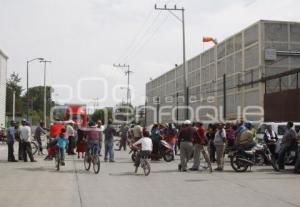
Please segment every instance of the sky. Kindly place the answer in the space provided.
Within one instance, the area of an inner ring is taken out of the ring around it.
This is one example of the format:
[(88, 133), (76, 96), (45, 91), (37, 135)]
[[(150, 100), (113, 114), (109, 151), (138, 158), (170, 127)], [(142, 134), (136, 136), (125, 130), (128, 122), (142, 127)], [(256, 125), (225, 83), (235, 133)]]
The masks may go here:
[[(175, 64), (182, 64), (182, 36), (181, 23), (168, 12), (155, 10), (153, 5), (164, 6), (172, 7), (176, 4), (178, 8), (185, 7), (186, 41), (186, 47), (187, 59), (192, 58), (213, 45), (201, 43), (202, 36), (212, 36), (220, 41), (261, 19), (273, 20), (300, 21), (300, 0), (212, 0), (208, 1), (198, 0), (0, 0), (0, 49), (9, 56), (8, 65), (8, 74), (15, 72), (19, 73), (22, 78), (22, 86), (26, 88), (26, 61), (39, 57), (53, 61), (47, 65), (47, 73), (46, 83), (54, 88), (53, 98), (60, 103), (85, 103), (99, 107), (112, 106), (126, 99), (126, 90), (127, 78), (124, 73), (124, 68), (115, 68), (112, 64), (123, 64), (130, 65), (131, 74), (130, 79), (132, 102), (135, 105), (145, 104), (145, 84), (152, 78), (157, 77), (173, 68)], [(38, 61), (34, 61), (29, 64), (29, 87), (43, 85), (44, 77), (43, 64)]]

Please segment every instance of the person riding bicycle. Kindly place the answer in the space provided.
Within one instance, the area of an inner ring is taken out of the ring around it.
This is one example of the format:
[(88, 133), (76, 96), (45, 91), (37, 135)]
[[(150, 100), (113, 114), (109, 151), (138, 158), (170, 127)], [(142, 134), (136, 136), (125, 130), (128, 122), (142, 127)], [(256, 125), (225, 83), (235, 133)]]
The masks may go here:
[(57, 148), (58, 146), (58, 153), (60, 153), (61, 159), (61, 165), (64, 166), (65, 164), (65, 155), (64, 153), (66, 146), (69, 142), (69, 141), (66, 137), (65, 135), (66, 131), (66, 129), (64, 128), (62, 128), (60, 133), (54, 140), (56, 143)]
[(94, 145), (95, 146), (97, 150), (96, 152), (98, 156), (99, 154), (99, 144), (101, 135), (101, 131), (94, 122), (92, 122), (92, 121), (88, 123), (88, 128), (85, 129), (87, 142), (86, 148), (86, 152), (89, 153), (91, 149), (93, 149)]
[(150, 135), (148, 131), (144, 131), (143, 133), (143, 137), (141, 138), (133, 144), (133, 148), (134, 147), (138, 148), (140, 144), (141, 145), (140, 149), (141, 149), (137, 156), (135, 163), (136, 171), (137, 173), (137, 168), (139, 167), (140, 163), (140, 161), (141, 157), (146, 158), (151, 154), (153, 147), (152, 141), (150, 137)]

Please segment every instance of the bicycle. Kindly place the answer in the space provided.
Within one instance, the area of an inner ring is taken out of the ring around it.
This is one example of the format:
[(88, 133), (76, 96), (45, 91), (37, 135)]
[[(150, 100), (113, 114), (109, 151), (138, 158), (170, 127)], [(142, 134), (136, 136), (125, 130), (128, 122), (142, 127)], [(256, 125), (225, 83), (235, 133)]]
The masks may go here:
[[(149, 155), (147, 154), (145, 154), (141, 156), (140, 159), (140, 165), (143, 170), (145, 176), (148, 176), (150, 174), (151, 168), (148, 158)], [(138, 170), (138, 168), (140, 166), (136, 166), (135, 171), (136, 174)], [(140, 151), (139, 153), (141, 153)]]
[(98, 154), (98, 150), (96, 145), (92, 145), (94, 146), (85, 153), (84, 162), (84, 166), (86, 171), (89, 171), (91, 166), (91, 162), (93, 165), (93, 169), (95, 174), (98, 174), (100, 170), (100, 160)]

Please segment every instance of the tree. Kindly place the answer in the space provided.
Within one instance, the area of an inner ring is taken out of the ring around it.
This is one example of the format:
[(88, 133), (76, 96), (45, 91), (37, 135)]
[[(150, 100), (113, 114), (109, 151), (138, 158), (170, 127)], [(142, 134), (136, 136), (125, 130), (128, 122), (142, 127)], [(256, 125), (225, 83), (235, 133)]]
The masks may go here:
[[(22, 98), (23, 98), (23, 106), (25, 110), (27, 106), (27, 93), (29, 96), (29, 114), (31, 118), (32, 116), (32, 124), (36, 124), (40, 121), (43, 120), (44, 102), (44, 86), (37, 86), (29, 88), (28, 93), (26, 92)], [(51, 96), (51, 90), (52, 90), (50, 86), (46, 86), (46, 105), (47, 109), (46, 114), (49, 115), (51, 108), (55, 103), (52, 101)]]
[(12, 115), (13, 109), (13, 94), (15, 91), (15, 113), (20, 116), (24, 115), (23, 114), (23, 108), (21, 94), (23, 90), (20, 84), (21, 80), (21, 79), (18, 73), (13, 72), (7, 81), (6, 87), (7, 85), (6, 96), (6, 114), (8, 115)]
[(111, 120), (113, 119), (112, 115), (113, 113), (113, 109), (111, 108), (105, 108), (103, 109), (99, 109), (95, 110), (95, 111), (91, 116), (92, 121), (96, 122), (100, 120), (102, 121), (102, 125), (103, 123), (104, 125), (107, 120)]

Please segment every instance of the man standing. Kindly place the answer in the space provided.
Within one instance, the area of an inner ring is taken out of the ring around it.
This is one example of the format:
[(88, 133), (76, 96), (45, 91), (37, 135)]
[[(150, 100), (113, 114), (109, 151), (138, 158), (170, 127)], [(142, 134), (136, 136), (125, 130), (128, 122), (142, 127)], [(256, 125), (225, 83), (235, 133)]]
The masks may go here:
[(216, 148), (217, 162), (217, 168), (214, 170), (219, 171), (223, 171), (224, 165), (224, 155), (226, 139), (226, 132), (224, 128), (224, 124), (223, 123), (219, 123), (218, 126), (215, 136), (214, 140), (214, 144)]
[(20, 129), (20, 137), (22, 145), (23, 151), (23, 158), (24, 162), (27, 162), (27, 153), (29, 157), (31, 162), (36, 162), (33, 157), (31, 145), (31, 129), (28, 122), (23, 120), (22, 123), (22, 125)]
[(124, 151), (126, 151), (127, 142), (128, 138), (128, 130), (129, 130), (126, 124), (125, 123), (121, 125), (120, 130), (120, 141), (119, 150), (120, 152), (123, 146)]
[(71, 123), (68, 123), (66, 130), (68, 135), (69, 144), (68, 145), (68, 155), (75, 155), (74, 149), (75, 147), (75, 131), (72, 125), (73, 125), (73, 122), (69, 122)]
[(287, 123), (287, 128), (282, 139), (280, 151), (279, 150), (278, 165), (280, 170), (284, 170), (285, 166), (284, 167), (285, 163), (285, 155), (288, 150), (292, 147), (295, 140), (297, 136), (296, 132), (293, 128), (294, 123), (290, 121), (290, 122)]
[(212, 169), (210, 160), (208, 155), (206, 152), (204, 147), (205, 143), (205, 130), (203, 126), (203, 123), (197, 123), (196, 126), (197, 126), (197, 130), (199, 137), (199, 139), (195, 139), (194, 142), (194, 152), (193, 167), (189, 169), (192, 171), (197, 171), (199, 170), (200, 162), (200, 154), (201, 152), (203, 156), (208, 165), (210, 172), (212, 172)]
[(104, 135), (103, 136), (104, 129), (104, 125), (103, 127), (102, 122), (100, 119), (97, 124), (97, 125), (100, 130), (99, 146), (99, 155), (102, 156), (101, 152), (102, 148), (103, 139)]
[(8, 153), (8, 162), (17, 162), (17, 161), (14, 156), (14, 143), (16, 131), (16, 125), (15, 121), (11, 121), (11, 125), (7, 130), (7, 137)]
[(40, 122), (40, 124), (36, 129), (34, 134), (34, 138), (37, 140), (39, 147), (39, 152), (43, 155), (44, 155), (42, 145), (41, 135), (44, 134), (46, 134), (46, 131), (44, 129), (44, 123), (42, 122)]
[(180, 131), (178, 135), (178, 140), (180, 144), (180, 161), (179, 170), (184, 172), (187, 171), (187, 163), (189, 160), (193, 151), (193, 140), (196, 139), (200, 139), (200, 138), (195, 128), (192, 126), (191, 121), (187, 120), (183, 122), (183, 127)]
[(108, 160), (108, 155), (109, 157), (109, 161), (111, 162), (115, 162), (114, 157), (114, 151), (113, 147), (114, 143), (113, 144), (114, 139), (114, 135), (116, 135), (116, 131), (112, 125), (112, 121), (110, 119), (106, 128), (104, 131), (105, 137), (105, 154), (104, 161), (107, 162)]

